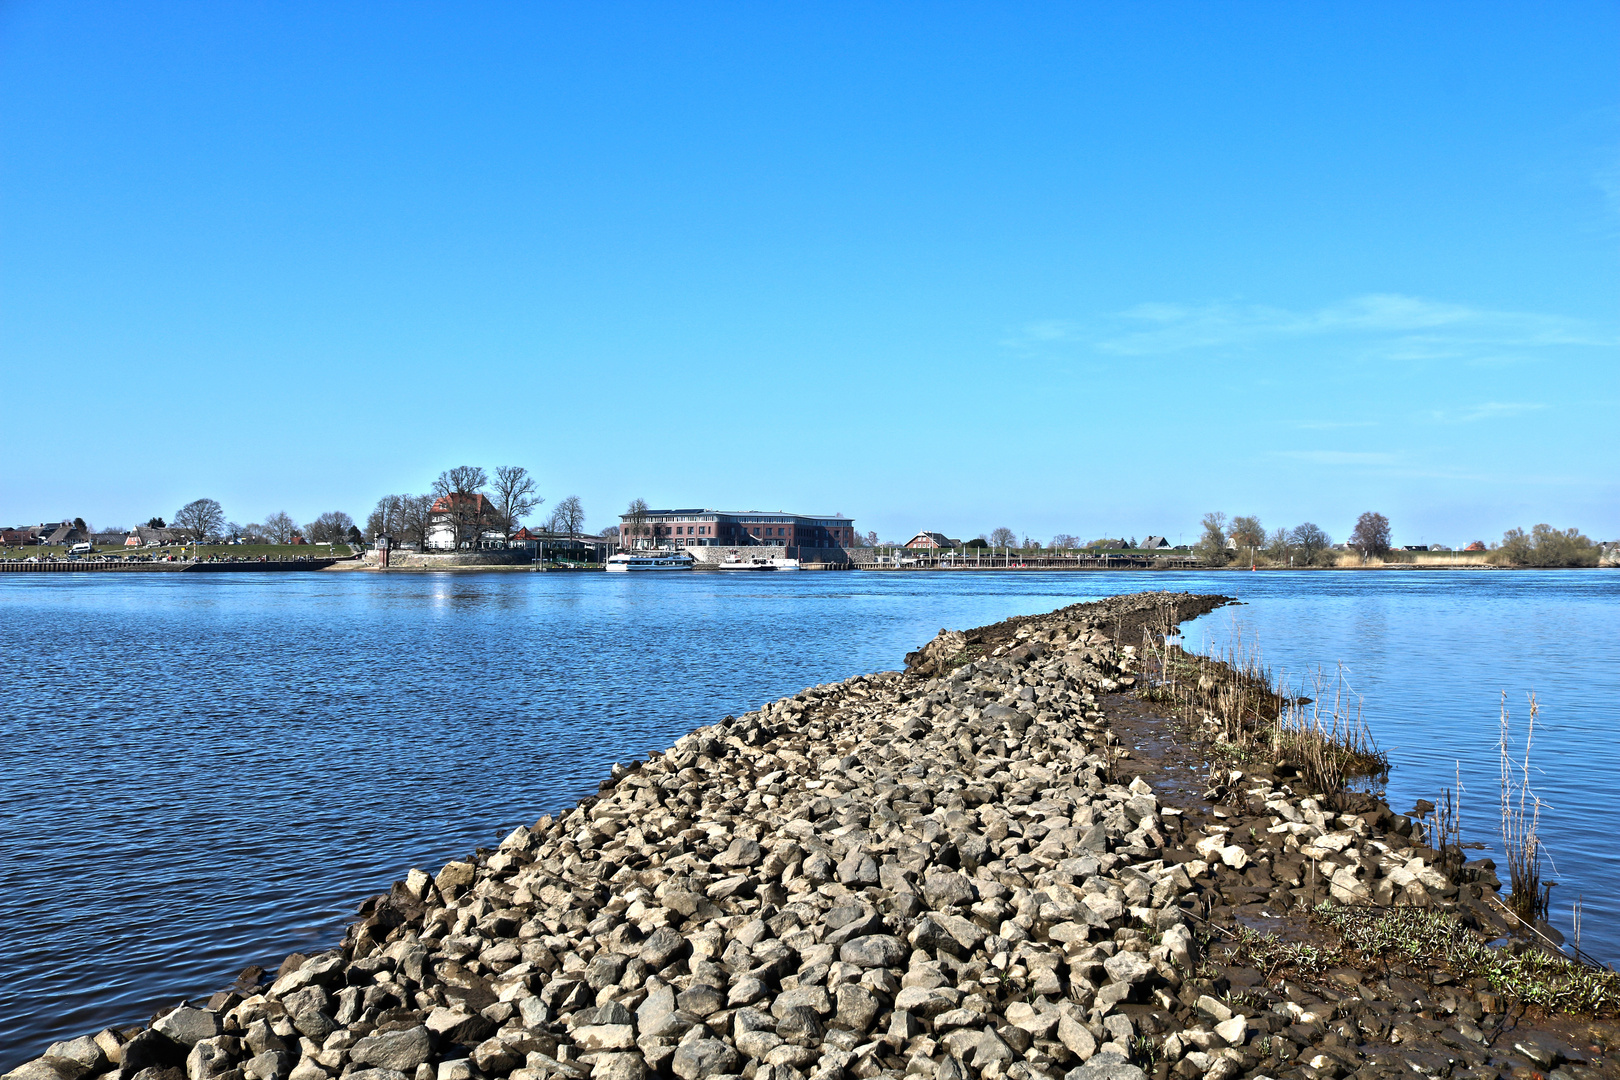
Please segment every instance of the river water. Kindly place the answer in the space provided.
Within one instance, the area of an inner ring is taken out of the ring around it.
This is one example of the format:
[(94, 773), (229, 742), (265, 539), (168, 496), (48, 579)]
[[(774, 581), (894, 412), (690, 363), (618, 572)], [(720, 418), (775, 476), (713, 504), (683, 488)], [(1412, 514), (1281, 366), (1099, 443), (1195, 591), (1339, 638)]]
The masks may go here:
[(242, 967), (334, 945), (357, 904), (415, 867), (436, 868), (588, 793), (609, 764), (663, 748), (689, 729), (814, 684), (893, 667), (942, 627), (968, 627), (1120, 592), (1165, 589), (1226, 593), (1243, 599), (1188, 628), (1190, 646), (1223, 648), (1235, 633), (1287, 674), (1342, 664), (1379, 742), (1392, 753), (1391, 800), (1400, 811), (1462, 778), (1464, 839), (1495, 846), (1498, 704), (1504, 690), (1521, 731), (1527, 693), (1541, 701), (1532, 780), (1546, 802), (1541, 832), (1555, 860), (1554, 922), (1568, 930), (1571, 900), (1584, 899), (1586, 949), (1620, 961), (1620, 866), (1607, 817), (1620, 763), (1620, 573), (1570, 572), (1015, 573), (715, 575), (461, 574), (6, 575), (0, 591), (0, 1072), (40, 1052), (50, 1040), (144, 1019), (157, 1006), (225, 987)]

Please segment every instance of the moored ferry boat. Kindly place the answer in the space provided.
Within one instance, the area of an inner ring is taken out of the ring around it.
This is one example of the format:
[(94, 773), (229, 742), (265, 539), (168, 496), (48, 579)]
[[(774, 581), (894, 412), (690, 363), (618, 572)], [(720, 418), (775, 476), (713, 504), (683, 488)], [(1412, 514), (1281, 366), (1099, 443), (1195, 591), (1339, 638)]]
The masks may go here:
[(604, 569), (609, 572), (654, 572), (692, 570), (695, 560), (689, 552), (664, 549), (624, 551), (608, 558)]

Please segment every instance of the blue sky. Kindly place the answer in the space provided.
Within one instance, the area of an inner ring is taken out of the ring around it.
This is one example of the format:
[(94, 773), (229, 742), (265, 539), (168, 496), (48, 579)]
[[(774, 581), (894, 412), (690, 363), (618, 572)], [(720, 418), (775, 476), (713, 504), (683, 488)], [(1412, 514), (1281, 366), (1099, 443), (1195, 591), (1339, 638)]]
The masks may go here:
[(126, 525), (210, 495), (237, 521), (367, 509), (384, 493), (423, 490), (447, 466), (526, 464), (551, 499), (578, 493), (594, 527), (611, 523), (627, 502), (846, 513), (890, 538), (920, 530), (1192, 536), (1202, 512), (1257, 513), (1268, 526), (1314, 521), (1342, 540), (1361, 510), (1386, 512), (1399, 542), (1464, 543), (1542, 521), (1620, 537), (1620, 9), (1612, 4), (549, 5), (18, 3), (0, 5), (0, 400), (8, 450), (0, 484), (0, 524), (69, 516)]

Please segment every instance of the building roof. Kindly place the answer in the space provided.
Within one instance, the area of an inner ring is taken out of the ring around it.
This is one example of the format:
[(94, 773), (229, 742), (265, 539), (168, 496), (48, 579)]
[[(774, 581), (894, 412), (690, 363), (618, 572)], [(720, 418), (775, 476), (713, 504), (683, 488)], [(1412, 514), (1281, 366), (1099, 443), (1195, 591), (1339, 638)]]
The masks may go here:
[(447, 513), (454, 512), (453, 508), (459, 503), (471, 503), (471, 508), (475, 511), (482, 511), (492, 509), (494, 504), (485, 496), (481, 493), (454, 493), (448, 496), (442, 496), (436, 499), (430, 510), (431, 513)]
[(174, 531), (167, 528), (158, 528), (147, 526), (136, 526), (129, 535), (135, 537), (139, 543), (168, 543), (174, 540)]
[[(649, 509), (644, 512), (647, 517), (708, 514), (730, 517), (739, 517), (753, 515), (763, 515), (790, 518), (812, 518), (845, 521), (853, 521), (841, 514), (809, 514), (785, 511), (737, 510), (721, 510), (710, 508)], [(619, 515), (621, 520), (628, 521), (634, 516), (627, 513)]]
[(943, 533), (932, 531), (921, 531), (908, 541), (906, 546), (925, 540), (931, 542), (937, 547), (950, 548), (961, 546), (961, 541), (948, 537)]
[(1141, 548), (1167, 548), (1171, 546), (1165, 537), (1150, 535), (1144, 539), (1140, 545)]

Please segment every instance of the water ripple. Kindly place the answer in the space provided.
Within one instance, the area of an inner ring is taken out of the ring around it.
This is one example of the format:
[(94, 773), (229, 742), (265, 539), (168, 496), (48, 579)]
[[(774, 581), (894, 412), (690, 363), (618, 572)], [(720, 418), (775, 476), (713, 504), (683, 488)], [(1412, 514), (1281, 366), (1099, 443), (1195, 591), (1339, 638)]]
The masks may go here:
[[(1586, 892), (1588, 911), (1614, 916), (1615, 863), (1579, 812), (1599, 805), (1616, 775), (1613, 731), (1620, 676), (1620, 574), (1503, 575), (1212, 574), (786, 575), (766, 579), (695, 575), (648, 579), (598, 575), (31, 575), (0, 578), (0, 682), (7, 708), (0, 733), (0, 1072), (30, 1057), (54, 1039), (142, 1019), (157, 1006), (224, 987), (243, 966), (334, 944), (361, 898), (383, 890), (413, 865), (433, 869), (589, 792), (608, 764), (662, 748), (691, 728), (818, 682), (891, 667), (942, 627), (971, 626), (1113, 593), (1159, 588), (1244, 592), (1251, 606), (1237, 610), (1274, 659), (1294, 669), (1347, 660), (1368, 691), (1372, 722), (1385, 744), (1399, 743), (1395, 787), (1432, 797), (1463, 751), (1469, 792), (1491, 790), (1476, 762), (1480, 732), (1494, 731), (1496, 689), (1542, 689), (1550, 723), (1583, 746), (1547, 747), (1558, 809), (1548, 829), (1567, 881)], [(1552, 767), (1559, 752), (1584, 761), (1579, 781)], [(1203, 621), (1217, 630), (1231, 623), (1221, 611)]]

